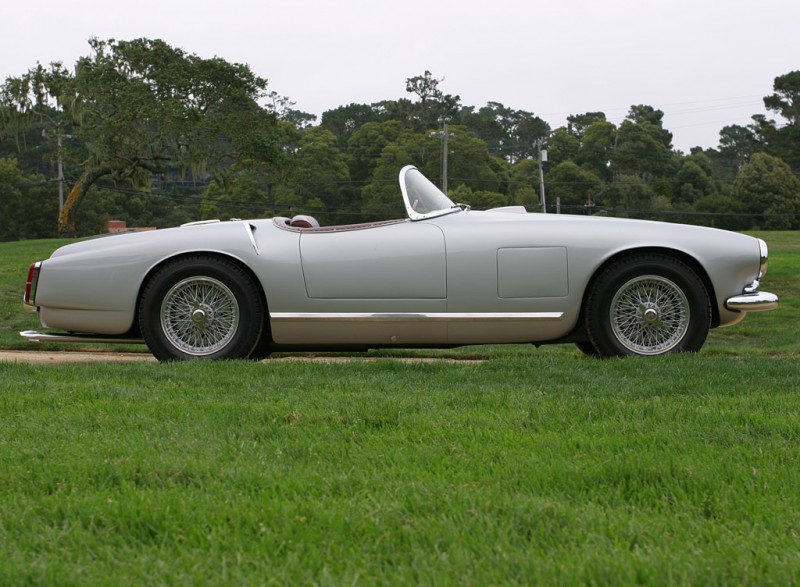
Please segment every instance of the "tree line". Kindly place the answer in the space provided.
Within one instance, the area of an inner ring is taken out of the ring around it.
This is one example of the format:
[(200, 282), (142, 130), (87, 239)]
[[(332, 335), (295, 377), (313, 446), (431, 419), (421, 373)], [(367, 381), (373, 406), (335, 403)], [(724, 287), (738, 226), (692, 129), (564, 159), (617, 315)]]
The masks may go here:
[(324, 112), (320, 118), (295, 109), (291, 100), (268, 90), (267, 81), (242, 64), (202, 58), (159, 40), (141, 39), (126, 41), (92, 39), (89, 53), (69, 69), (60, 63), (34, 67), (19, 76), (7, 78), (0, 89), (0, 240), (98, 233), (109, 219), (127, 220), (129, 226), (169, 226), (197, 219), (312, 214), (327, 225), (399, 217), (404, 214), (396, 179), (402, 165), (413, 164), (434, 181), (442, 181), (443, 157), (447, 158), (447, 182), (450, 198), (478, 209), (514, 205), (540, 210), (540, 147), (549, 153), (543, 168), (547, 212), (607, 214), (710, 225), (732, 229), (800, 229), (800, 70), (778, 76), (763, 104), (778, 120), (754, 114), (751, 124), (722, 127), (718, 147), (682, 153), (672, 147), (672, 134), (663, 126), (663, 112), (648, 105), (632, 105), (624, 121), (614, 125), (601, 111), (568, 115), (566, 125), (554, 129), (537, 115), (493, 101), (479, 108), (462, 104), (459, 96), (444, 93), (440, 80), (428, 71), (406, 80), (406, 97), (369, 104), (349, 104)]

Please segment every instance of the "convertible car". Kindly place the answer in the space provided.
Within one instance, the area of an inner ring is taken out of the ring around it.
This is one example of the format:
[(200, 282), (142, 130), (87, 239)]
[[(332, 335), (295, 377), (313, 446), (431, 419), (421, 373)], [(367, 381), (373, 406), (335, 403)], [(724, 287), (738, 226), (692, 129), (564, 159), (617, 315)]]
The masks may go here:
[(264, 358), (276, 350), (349, 350), (385, 347), (445, 347), (490, 343), (574, 343), (586, 354), (602, 357), (625, 355), (652, 356), (701, 350), (710, 328), (734, 325), (749, 312), (777, 308), (777, 295), (757, 290), (767, 267), (767, 244), (761, 239), (714, 229), (646, 221), (526, 213), (522, 206), (477, 211), (453, 202), (412, 165), (400, 171), (400, 185), (407, 218), (350, 225), (321, 226), (312, 216), (252, 220), (205, 221), (157, 231), (114, 235), (70, 244), (55, 251), (49, 259), (30, 265), (23, 306), (38, 313), (47, 332), (21, 332), (31, 341), (144, 342), (159, 360)]

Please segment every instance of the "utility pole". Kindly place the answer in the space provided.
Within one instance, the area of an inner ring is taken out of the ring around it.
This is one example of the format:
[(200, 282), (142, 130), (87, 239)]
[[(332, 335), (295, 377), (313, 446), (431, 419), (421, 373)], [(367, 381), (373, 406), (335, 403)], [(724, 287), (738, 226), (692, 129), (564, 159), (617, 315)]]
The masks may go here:
[(536, 142), (538, 157), (538, 165), (540, 184), (540, 193), (541, 197), (542, 213), (547, 213), (546, 207), (543, 168), (542, 163), (547, 161), (547, 150), (542, 149), (543, 143), (543, 139), (539, 138)]
[(64, 205), (64, 176), (63, 171), (62, 148), (62, 139), (61, 126), (58, 127), (57, 142), (57, 159), (58, 181), (59, 205), (59, 219), (61, 216)]
[(452, 118), (443, 115), (442, 117), (438, 118), (438, 122), (443, 125), (443, 131), (429, 133), (431, 137), (437, 137), (442, 138), (442, 190), (445, 195), (447, 194), (448, 186), (448, 155), (449, 149), (448, 142), (450, 136), (456, 137), (455, 133), (450, 133), (448, 129), (448, 124)]
[[(57, 176), (59, 200), (59, 217), (60, 219), (64, 204), (64, 188), (65, 180), (63, 170), (63, 138), (72, 138), (72, 135), (64, 135), (62, 132), (63, 124), (59, 122), (54, 124), (56, 128), (57, 148)], [(45, 139), (49, 138), (46, 129), (42, 129), (41, 136)]]

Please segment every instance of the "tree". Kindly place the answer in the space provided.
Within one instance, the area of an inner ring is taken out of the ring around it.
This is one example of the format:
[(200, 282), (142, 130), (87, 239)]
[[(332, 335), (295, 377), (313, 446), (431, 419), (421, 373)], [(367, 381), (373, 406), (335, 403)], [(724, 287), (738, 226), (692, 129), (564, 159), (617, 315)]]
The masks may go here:
[(626, 118), (642, 127), (656, 140), (662, 143), (667, 149), (671, 149), (672, 134), (663, 128), (663, 111), (655, 109), (651, 106), (647, 105), (632, 105)]
[(0, 241), (17, 240), (19, 237), (14, 225), (20, 208), (22, 204), (22, 194), (18, 187), (22, 182), (22, 176), (19, 171), (16, 160), (12, 159), (0, 159), (0, 203), (4, 212), (0, 217)]
[[(465, 127), (453, 124), (449, 129), (455, 136), (450, 138), (449, 145), (448, 170), (448, 184), (452, 189), (463, 183), (475, 192), (486, 191), (505, 193), (507, 181), (507, 162), (492, 156), (489, 151), (487, 144)], [(431, 145), (435, 150), (431, 157), (437, 169), (430, 169), (429, 178), (441, 178), (441, 154), (440, 139), (436, 137)]]
[(800, 227), (800, 181), (787, 164), (778, 158), (764, 153), (760, 153), (753, 156), (749, 162), (742, 167), (737, 176), (733, 186), (733, 194), (742, 204), (747, 212), (763, 217), (763, 224), (761, 228), (769, 230), (786, 230)]
[(384, 147), (395, 141), (405, 132), (400, 122), (392, 120), (384, 122), (369, 122), (362, 125), (350, 138), (347, 144), (347, 152), (351, 178), (354, 182), (363, 182), (369, 180), (379, 160)]
[(337, 148), (335, 136), (328, 130), (320, 126), (302, 131), (295, 156), (292, 178), (292, 192), (299, 196), (301, 209), (307, 213), (316, 215), (321, 222), (328, 224), (333, 218), (347, 223), (350, 219), (347, 214), (358, 210), (347, 210), (348, 205), (358, 204), (344, 201), (343, 190), (350, 178), (349, 170), (343, 153)]
[(487, 143), (490, 152), (495, 156), (502, 157), (506, 156), (503, 145), (509, 138), (506, 131), (494, 115), (487, 112), (488, 106), (476, 111), (475, 106), (464, 106), (460, 109), (457, 117), (454, 122), (467, 127), (473, 133)]
[[(439, 88), (439, 83), (445, 79), (437, 79), (432, 76), (431, 72), (426, 70), (423, 75), (411, 77), (406, 80), (406, 92), (418, 95), (418, 101), (410, 105), (410, 116), (406, 120), (412, 129), (419, 132), (429, 130), (437, 126), (437, 120), (443, 117), (453, 118), (457, 114), (460, 99), (458, 95), (445, 94)], [(396, 120), (402, 120), (402, 118), (392, 117)]]
[(706, 215), (694, 216), (694, 223), (728, 230), (739, 231), (746, 230), (752, 226), (751, 220), (743, 215), (745, 211), (742, 203), (731, 196), (716, 193), (697, 200), (693, 210)]
[(567, 128), (568, 132), (580, 140), (582, 140), (587, 129), (590, 125), (596, 122), (606, 122), (606, 115), (602, 112), (587, 112), (587, 113), (575, 115), (569, 115), (567, 118), (568, 124)]
[(764, 104), (767, 109), (776, 112), (786, 119), (790, 125), (800, 126), (800, 71), (793, 71), (789, 73), (775, 78), (773, 86), (774, 93), (764, 98)]
[(383, 148), (378, 162), (372, 175), (372, 181), (362, 189), (362, 214), (366, 220), (380, 220), (403, 217), (405, 213), (398, 181), (398, 170), (406, 165), (415, 164), (424, 174), (431, 161), (425, 156), (430, 153), (429, 143), (435, 140), (419, 134), (403, 133), (397, 139)]
[(737, 170), (748, 161), (753, 154), (762, 148), (752, 128), (739, 125), (729, 125), (720, 130), (719, 154), (732, 165)]
[(241, 169), (233, 176), (228, 176), (225, 181), (212, 181), (207, 188), (203, 201), (201, 215), (202, 219), (219, 218), (246, 218), (257, 217), (271, 210), (272, 216), (276, 212), (272, 196), (264, 187), (262, 179), (257, 172), (249, 169)]
[(504, 158), (510, 163), (535, 155), (537, 140), (546, 138), (550, 133), (550, 127), (545, 121), (530, 112), (512, 109), (498, 102), (490, 102), (476, 113), (471, 109), (462, 109), (460, 116), (462, 122), (480, 138), (486, 142), (491, 153), (496, 156)]
[(55, 184), (47, 181), (40, 175), (25, 176), (21, 171), (15, 159), (0, 158), (0, 231), (0, 241), (5, 241), (35, 238), (52, 237), (56, 235), (56, 227), (55, 218), (58, 206)]
[(305, 129), (311, 127), (316, 120), (316, 115), (294, 109), (295, 102), (285, 96), (284, 97), (273, 91), (266, 95), (267, 103), (266, 110), (272, 113), (279, 119), (288, 122), (298, 129)]
[(538, 207), (540, 203), (539, 186), (539, 178), (538, 161), (531, 159), (525, 159), (515, 163), (511, 167), (509, 175), (509, 191), (512, 203), (516, 205), (520, 205), (533, 208)]
[(646, 121), (638, 123), (626, 120), (620, 124), (616, 140), (616, 148), (612, 157), (612, 170), (625, 175), (636, 175), (647, 182), (656, 176), (669, 175), (671, 170), (672, 155), (669, 149), (652, 130), (656, 127)]
[(342, 106), (323, 112), (321, 125), (335, 135), (341, 150), (346, 150), (349, 139), (365, 124), (385, 121), (386, 114), (367, 104), (352, 103), (346, 106)]
[(574, 134), (570, 133), (567, 127), (561, 127), (554, 130), (549, 140), (548, 153), (548, 161), (554, 166), (567, 161), (575, 161), (581, 146), (580, 141)]
[(767, 120), (763, 117), (754, 119), (762, 133), (766, 147), (766, 152), (782, 159), (796, 171), (800, 170), (800, 71), (794, 71), (784, 75), (776, 77), (773, 85), (774, 93), (764, 98), (764, 103), (766, 108), (779, 114), (788, 122), (784, 125), (780, 125), (771, 120)]
[(303, 130), (311, 128), (316, 120), (316, 115), (294, 109), (288, 109), (281, 117), (281, 119), (291, 123), (297, 128)]
[(616, 213), (621, 216), (641, 217), (654, 208), (654, 204), (657, 200), (657, 196), (649, 184), (640, 177), (633, 175), (619, 175), (614, 182), (607, 187), (603, 195), (603, 204), (621, 210)]
[(614, 124), (606, 121), (598, 120), (589, 125), (585, 130), (582, 142), (575, 159), (576, 163), (589, 170), (596, 175), (606, 181), (610, 180), (612, 176), (611, 163), (617, 142), (618, 136), (618, 129)]
[(20, 113), (37, 113), (54, 104), (68, 119), (71, 131), (85, 147), (77, 178), (68, 196), (59, 221), (60, 227), (65, 230), (72, 226), (72, 215), (78, 203), (98, 179), (106, 177), (147, 189), (154, 175), (176, 168), (195, 175), (212, 174), (242, 158), (268, 160), (275, 155), (275, 115), (258, 105), (257, 100), (263, 97), (267, 82), (252, 73), (246, 65), (231, 64), (219, 58), (205, 59), (172, 47), (160, 40), (104, 41), (94, 39), (89, 42), (92, 53), (78, 60), (73, 74), (59, 64), (53, 64), (48, 71), (40, 66), (15, 79), (6, 80), (2, 102)]
[(484, 190), (480, 190), (474, 191), (463, 183), (449, 193), (450, 198), (459, 203), (470, 205), (472, 209), (481, 210), (487, 210), (493, 208), (503, 207), (509, 205), (509, 199), (507, 195), (496, 192)]
[(545, 176), (547, 202), (554, 204), (560, 197), (561, 204), (566, 207), (571, 207), (575, 209), (580, 209), (582, 213), (586, 204), (590, 201), (594, 204), (599, 203), (595, 200), (602, 190), (603, 184), (600, 178), (571, 161), (565, 161), (552, 168)]
[(675, 177), (674, 202), (691, 205), (699, 200), (715, 193), (715, 187), (713, 181), (713, 170), (708, 157), (701, 153), (696, 153), (684, 159)]

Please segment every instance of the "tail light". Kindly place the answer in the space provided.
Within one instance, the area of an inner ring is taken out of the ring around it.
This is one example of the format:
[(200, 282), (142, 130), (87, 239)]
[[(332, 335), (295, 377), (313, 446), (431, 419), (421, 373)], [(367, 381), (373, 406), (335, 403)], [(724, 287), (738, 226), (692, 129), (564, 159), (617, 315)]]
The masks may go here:
[(37, 262), (32, 264), (29, 268), (23, 301), (25, 305), (30, 308), (34, 308), (35, 306), (36, 291), (42, 262)]

